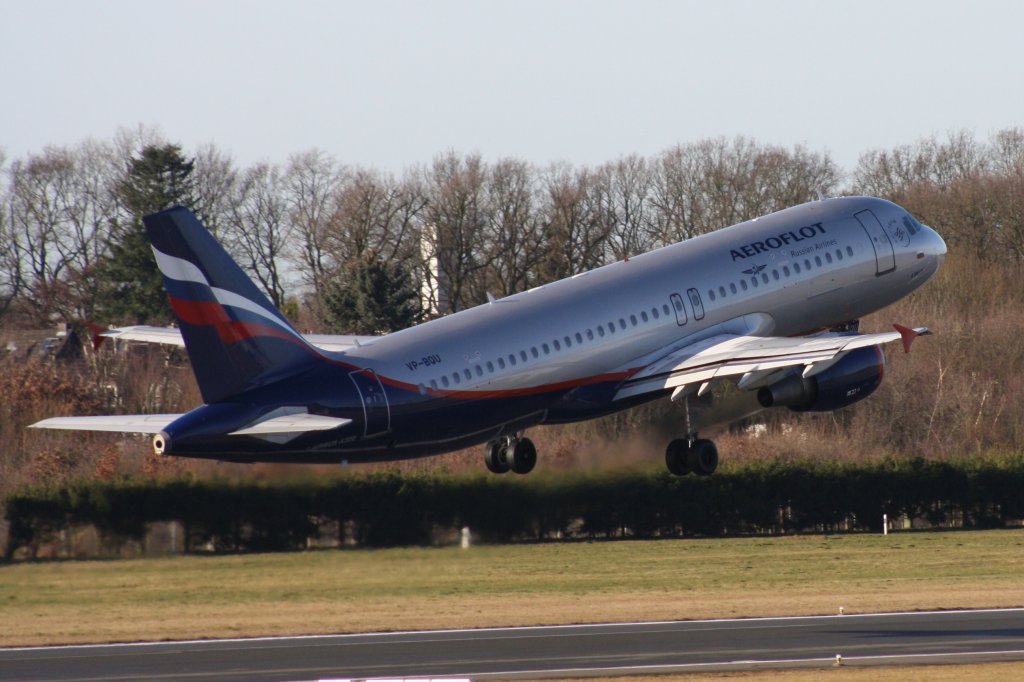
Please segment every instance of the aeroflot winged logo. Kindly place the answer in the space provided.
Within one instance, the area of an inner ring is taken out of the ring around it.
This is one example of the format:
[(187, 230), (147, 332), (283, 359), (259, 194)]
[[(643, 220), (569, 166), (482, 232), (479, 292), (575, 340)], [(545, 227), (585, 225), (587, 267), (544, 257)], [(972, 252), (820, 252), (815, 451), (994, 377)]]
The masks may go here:
[(782, 233), (778, 235), (744, 245), (738, 248), (729, 250), (733, 261), (745, 259), (780, 248), (786, 245), (797, 243), (808, 239), (812, 239), (827, 232), (820, 222)]

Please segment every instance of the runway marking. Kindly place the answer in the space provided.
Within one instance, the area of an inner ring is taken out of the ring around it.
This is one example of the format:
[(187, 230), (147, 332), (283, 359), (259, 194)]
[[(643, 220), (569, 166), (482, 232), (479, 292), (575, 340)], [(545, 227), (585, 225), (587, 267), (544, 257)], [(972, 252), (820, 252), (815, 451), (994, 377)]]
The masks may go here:
[[(572, 624), (452, 629), (412, 630), (406, 631), (295, 635), (242, 638), (171, 640), (55, 645), (49, 646), (0, 648), (0, 652), (74, 650), (104, 648), (155, 647), (181, 645), (202, 645), (239, 644), (269, 642), (286, 642), (321, 639), (326, 640), (340, 640), (362, 638), (391, 638), (426, 635), (477, 634), (504, 632), (508, 633), (534, 631), (544, 631), (549, 638), (551, 630), (568, 629), (607, 629), (619, 627), (634, 627), (682, 625), (699, 626), (734, 623), (762, 623), (769, 621), (849, 620), (882, 617), (919, 616), (950, 616), (976, 614), (1024, 612), (1024, 607), (1002, 608), (919, 611), (791, 616), (768, 616), (744, 618), (732, 618)], [(794, 627), (787, 623), (777, 627)], [(523, 635), (519, 638), (529, 638)]]
[[(744, 660), (676, 664), (599, 667), (587, 667), (506, 671), (496, 672), (458, 673), (474, 679), (493, 677), (501, 677), (539, 675), (561, 675), (577, 673), (620, 673), (629, 672), (690, 670), (701, 668), (714, 668), (748, 666), (779, 666), (799, 664), (810, 664), (834, 665), (835, 657), (815, 658)], [(917, 654), (895, 654), (856, 656), (842, 656), (844, 666), (850, 663), (904, 659), (918, 659), (964, 657), (992, 657), (1007, 656), (1024, 657), (1024, 650), (998, 650), (1000, 651), (931, 653)], [(370, 677), (367, 681), (381, 682)]]

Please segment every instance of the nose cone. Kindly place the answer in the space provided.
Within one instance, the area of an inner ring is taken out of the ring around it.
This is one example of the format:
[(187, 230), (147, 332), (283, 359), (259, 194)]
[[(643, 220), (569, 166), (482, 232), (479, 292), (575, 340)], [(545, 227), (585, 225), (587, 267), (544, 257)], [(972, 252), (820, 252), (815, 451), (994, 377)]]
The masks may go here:
[(919, 248), (919, 253), (923, 253), (924, 257), (928, 257), (934, 260), (937, 268), (942, 263), (947, 252), (947, 247), (945, 242), (941, 236), (933, 229), (927, 226), (923, 226)]

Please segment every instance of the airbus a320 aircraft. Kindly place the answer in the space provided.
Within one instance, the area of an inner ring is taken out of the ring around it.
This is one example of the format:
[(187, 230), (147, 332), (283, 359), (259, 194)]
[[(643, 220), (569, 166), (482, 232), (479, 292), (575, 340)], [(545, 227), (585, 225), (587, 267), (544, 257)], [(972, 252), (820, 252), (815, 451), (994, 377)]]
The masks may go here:
[[(157, 454), (248, 462), (369, 462), (438, 454), (483, 443), (485, 465), (493, 472), (529, 473), (538, 458), (535, 446), (522, 432), (531, 426), (593, 419), (663, 396), (682, 401), (724, 380), (756, 393), (761, 405), (813, 411), (834, 410), (868, 397), (883, 379), (882, 344), (902, 338), (905, 351), (924, 328), (869, 334), (853, 333), (858, 318), (893, 303), (919, 287), (935, 273), (947, 250), (942, 238), (897, 205), (877, 198), (847, 197), (807, 203), (380, 337), (304, 337), (280, 314), (192, 214), (180, 206), (143, 219), (181, 332), (128, 327), (111, 334), (184, 343), (205, 404), (185, 414), (50, 418), (33, 427), (151, 433)], [(667, 445), (666, 464), (674, 474), (711, 474), (719, 462), (715, 444), (691, 431)]]

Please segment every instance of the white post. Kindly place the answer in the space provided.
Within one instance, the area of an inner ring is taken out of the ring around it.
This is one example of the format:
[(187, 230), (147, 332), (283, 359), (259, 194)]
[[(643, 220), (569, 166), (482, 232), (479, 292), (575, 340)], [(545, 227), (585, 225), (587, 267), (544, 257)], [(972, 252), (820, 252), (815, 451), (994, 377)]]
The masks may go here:
[(883, 535), (888, 535), (888, 519), (887, 514), (883, 514)]
[(466, 549), (470, 547), (471, 541), (471, 533), (469, 527), (463, 527), (461, 530), (461, 548)]

